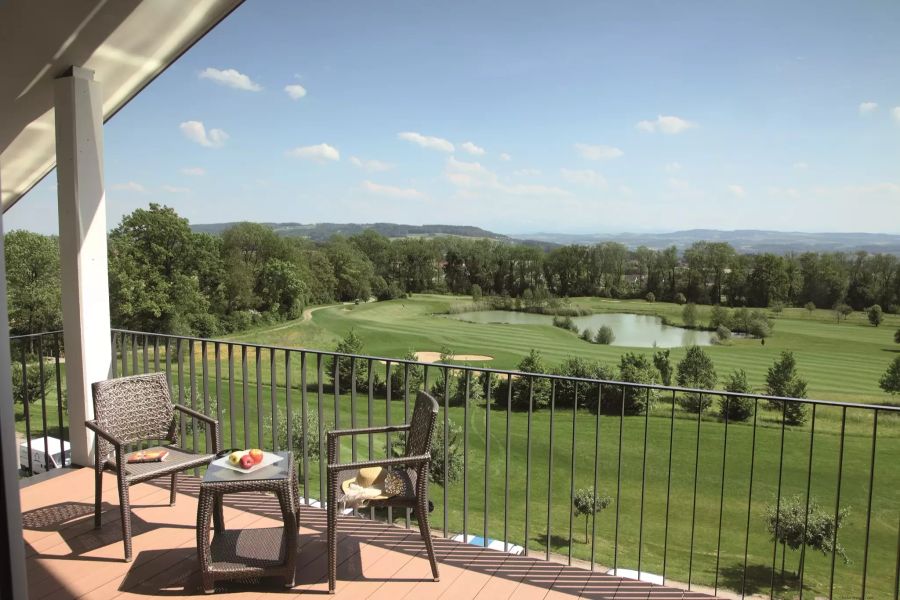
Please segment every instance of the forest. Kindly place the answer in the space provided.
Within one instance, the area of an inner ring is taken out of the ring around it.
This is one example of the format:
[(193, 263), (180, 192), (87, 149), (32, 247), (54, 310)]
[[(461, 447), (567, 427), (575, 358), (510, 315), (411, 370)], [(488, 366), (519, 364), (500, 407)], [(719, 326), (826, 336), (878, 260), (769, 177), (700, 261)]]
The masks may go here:
[[(108, 236), (110, 304), (112, 323), (117, 327), (153, 332), (213, 336), (268, 323), (299, 318), (306, 306), (341, 302), (391, 299), (423, 292), (505, 297), (533, 306), (570, 297), (644, 298), (653, 300), (738, 307), (780, 307), (834, 308), (836, 318), (878, 305), (884, 312), (895, 312), (900, 304), (900, 261), (892, 254), (844, 253), (741, 254), (725, 242), (696, 242), (680, 254), (674, 246), (659, 250), (643, 246), (633, 249), (612, 241), (591, 245), (573, 244), (547, 250), (532, 245), (457, 236), (389, 238), (370, 230), (317, 242), (299, 237), (281, 236), (264, 224), (238, 223), (218, 234), (196, 232), (172, 208), (153, 204), (125, 216)], [(24, 231), (11, 231), (5, 237), (10, 324), (13, 335), (53, 330), (61, 327), (58, 238)]]

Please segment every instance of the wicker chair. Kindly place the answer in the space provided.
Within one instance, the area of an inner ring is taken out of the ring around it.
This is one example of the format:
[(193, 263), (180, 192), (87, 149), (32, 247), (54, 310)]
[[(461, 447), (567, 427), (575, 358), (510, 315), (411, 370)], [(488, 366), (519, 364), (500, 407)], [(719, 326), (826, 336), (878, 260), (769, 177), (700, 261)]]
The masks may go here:
[[(337, 566), (337, 519), (339, 512), (338, 504), (343, 498), (342, 483), (355, 475), (360, 468), (376, 466), (397, 469), (403, 474), (405, 492), (387, 499), (370, 501), (366, 506), (379, 507), (410, 508), (414, 511), (428, 554), (434, 580), (439, 581), (439, 574), (434, 552), (429, 523), (429, 513), (432, 506), (428, 499), (428, 488), (432, 441), (438, 410), (438, 403), (427, 393), (419, 392), (410, 422), (404, 425), (327, 431), (327, 475), (328, 479), (327, 498), (327, 534), (329, 593), (335, 593)], [(405, 453), (400, 457), (345, 463), (337, 463), (337, 452), (341, 436), (364, 435), (391, 432), (406, 432)]]
[[(129, 485), (168, 475), (171, 477), (170, 505), (175, 505), (178, 472), (208, 464), (219, 450), (218, 423), (211, 417), (172, 402), (165, 373), (154, 373), (120, 378), (97, 382), (92, 385), (95, 419), (86, 421), (86, 426), (98, 435), (95, 453), (95, 528), (101, 526), (102, 472), (107, 466), (116, 473), (120, 505), (125, 561), (130, 562), (132, 558), (131, 519), (129, 496)], [(177, 425), (175, 417), (175, 410), (209, 424), (213, 454), (196, 453), (177, 447)], [(149, 441), (169, 443), (156, 448), (165, 448), (170, 453), (165, 461), (128, 464), (127, 445)]]

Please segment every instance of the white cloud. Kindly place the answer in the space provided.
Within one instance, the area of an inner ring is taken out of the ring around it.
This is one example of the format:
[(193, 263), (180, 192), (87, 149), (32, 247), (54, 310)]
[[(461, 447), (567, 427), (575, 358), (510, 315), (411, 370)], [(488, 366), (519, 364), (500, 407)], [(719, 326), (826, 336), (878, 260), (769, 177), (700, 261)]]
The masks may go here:
[(682, 171), (682, 166), (678, 161), (674, 162), (667, 163), (664, 167), (665, 173), (673, 174)]
[(364, 159), (354, 156), (353, 155), (350, 159), (351, 164), (368, 172), (380, 172), (387, 171), (394, 168), (394, 165), (383, 161), (371, 159), (370, 160)]
[(453, 152), (455, 148), (452, 143), (445, 139), (437, 137), (423, 135), (417, 132), (402, 132), (398, 134), (398, 138), (404, 140), (414, 143), (424, 148), (448, 152)]
[(649, 133), (678, 134), (696, 126), (696, 123), (691, 122), (676, 116), (671, 116), (660, 115), (654, 120), (645, 120), (638, 122), (636, 126), (638, 130)]
[(362, 187), (365, 191), (376, 195), (400, 199), (423, 199), (427, 196), (421, 192), (413, 188), (403, 188), (375, 183), (371, 181), (367, 180), (363, 182)]
[(809, 164), (807, 162), (803, 161), (798, 161), (794, 163), (793, 163), (792, 167), (796, 170), (805, 170), (809, 168)]
[(190, 192), (190, 189), (186, 187), (181, 187), (169, 185), (163, 185), (162, 190), (168, 193), (178, 194)]
[(485, 154), (485, 149), (469, 141), (462, 143), (461, 148), (468, 153), (472, 155), (476, 155), (480, 156)]
[(181, 173), (185, 175), (194, 176), (202, 176), (206, 174), (206, 169), (199, 167), (190, 167), (181, 169)]
[(302, 85), (296, 84), (292, 84), (284, 87), (284, 90), (287, 94), (292, 100), (299, 100), (307, 95), (307, 91)]
[(896, 106), (898, 107), (894, 107), (891, 111), (891, 114), (894, 120), (899, 124), (900, 124), (900, 106)]
[(859, 104), (858, 109), (860, 115), (864, 115), (869, 114), (873, 112), (878, 108), (878, 103), (870, 101), (866, 101)]
[(540, 176), (542, 173), (540, 169), (520, 169), (513, 172), (513, 175), (516, 176), (523, 177)]
[(250, 77), (234, 69), (229, 69), (221, 70), (210, 67), (201, 72), (198, 76), (202, 79), (208, 79), (225, 86), (241, 90), (257, 92), (263, 90), (262, 86), (251, 80)]
[(563, 179), (570, 183), (600, 189), (606, 189), (608, 185), (605, 177), (601, 174), (591, 169), (577, 170), (562, 168), (560, 171)]
[(517, 196), (569, 196), (568, 192), (557, 187), (534, 184), (508, 184), (501, 181), (497, 175), (479, 163), (461, 161), (451, 156), (448, 160), (444, 174), (447, 180), (456, 186), (468, 190), (475, 190), (482, 189)]
[(512, 159), (511, 155), (505, 152), (504, 152), (499, 155), (500, 160), (505, 161), (509, 161)]
[(741, 186), (736, 184), (728, 185), (728, 189), (731, 194), (738, 198), (742, 198), (746, 197), (746, 190)]
[(286, 154), (291, 157), (306, 160), (310, 160), (321, 164), (327, 161), (338, 161), (340, 158), (339, 150), (325, 143), (320, 144), (294, 148), (287, 151)]
[(203, 123), (199, 121), (187, 121), (181, 123), (179, 127), (182, 132), (188, 139), (205, 147), (218, 148), (223, 146), (225, 142), (229, 137), (227, 133), (220, 129), (211, 129), (207, 131)]
[(593, 145), (578, 143), (574, 145), (581, 157), (590, 160), (608, 160), (618, 158), (624, 155), (622, 150), (615, 147), (603, 145)]
[(685, 192), (691, 189), (690, 184), (686, 180), (678, 178), (669, 178), (666, 183), (668, 187), (674, 191), (681, 192)]
[(143, 185), (139, 183), (132, 181), (124, 183), (114, 184), (110, 186), (112, 190), (119, 191), (124, 191), (140, 193), (144, 194), (148, 193), (148, 189)]

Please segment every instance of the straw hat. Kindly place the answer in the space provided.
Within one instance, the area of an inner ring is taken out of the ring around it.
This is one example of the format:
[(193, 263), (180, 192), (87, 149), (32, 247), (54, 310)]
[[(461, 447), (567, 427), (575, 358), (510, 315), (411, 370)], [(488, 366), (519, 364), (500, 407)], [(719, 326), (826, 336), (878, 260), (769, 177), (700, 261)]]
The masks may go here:
[(341, 487), (345, 495), (360, 498), (366, 500), (382, 500), (403, 493), (404, 487), (404, 482), (398, 475), (391, 471), (378, 466), (360, 468), (355, 476), (342, 482)]

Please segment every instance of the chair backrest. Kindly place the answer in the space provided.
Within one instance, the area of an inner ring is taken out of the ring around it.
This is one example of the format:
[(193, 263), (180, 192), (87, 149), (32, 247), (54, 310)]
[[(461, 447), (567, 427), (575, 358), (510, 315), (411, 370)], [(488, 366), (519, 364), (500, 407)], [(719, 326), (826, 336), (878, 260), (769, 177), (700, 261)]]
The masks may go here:
[(433, 435), (439, 408), (437, 401), (431, 396), (424, 392), (419, 392), (414, 407), (406, 440), (406, 456), (415, 456), (429, 454), (431, 450)]
[(153, 373), (113, 379), (92, 383), (95, 418), (104, 429), (127, 444), (145, 440), (167, 440), (177, 442), (174, 424), (174, 410), (165, 373)]

